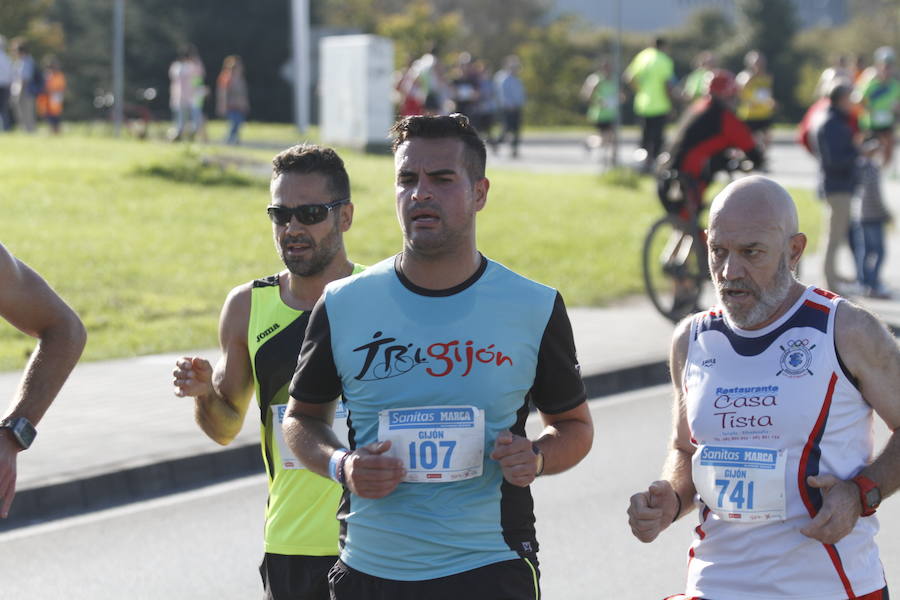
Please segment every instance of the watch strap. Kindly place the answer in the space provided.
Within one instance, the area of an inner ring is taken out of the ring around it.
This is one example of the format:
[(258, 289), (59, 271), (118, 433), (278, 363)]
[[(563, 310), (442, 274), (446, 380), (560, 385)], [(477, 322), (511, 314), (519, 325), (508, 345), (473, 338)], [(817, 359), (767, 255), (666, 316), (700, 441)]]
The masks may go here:
[(535, 474), (535, 478), (543, 474), (545, 463), (545, 458), (543, 453), (540, 448), (536, 445), (532, 443), (532, 450), (537, 458), (537, 469)]
[[(880, 503), (880, 491), (877, 484), (872, 480), (865, 476), (861, 475), (856, 475), (852, 480), (859, 490), (861, 505), (861, 516), (871, 516), (875, 513)], [(876, 492), (879, 499), (874, 502), (870, 501), (869, 496), (872, 491)]]

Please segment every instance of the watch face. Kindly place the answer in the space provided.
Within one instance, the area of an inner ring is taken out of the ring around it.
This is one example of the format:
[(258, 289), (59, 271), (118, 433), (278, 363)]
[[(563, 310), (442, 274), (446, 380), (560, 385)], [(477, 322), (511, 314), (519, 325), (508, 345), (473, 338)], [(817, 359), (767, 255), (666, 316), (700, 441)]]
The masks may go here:
[(17, 418), (9, 421), (7, 426), (15, 437), (20, 446), (24, 449), (28, 449), (36, 437), (36, 430), (26, 418)]
[(873, 508), (877, 508), (880, 504), (881, 500), (881, 494), (879, 488), (874, 488), (869, 490), (866, 494), (866, 503), (869, 507)]

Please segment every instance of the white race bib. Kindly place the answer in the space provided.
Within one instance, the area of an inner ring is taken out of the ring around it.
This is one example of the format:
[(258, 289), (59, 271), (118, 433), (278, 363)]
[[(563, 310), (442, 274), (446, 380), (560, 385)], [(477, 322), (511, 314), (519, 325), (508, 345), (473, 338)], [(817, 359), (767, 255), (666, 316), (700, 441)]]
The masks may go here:
[(784, 520), (786, 515), (785, 474), (786, 454), (784, 449), (701, 445), (693, 455), (692, 470), (694, 484), (702, 500), (719, 518), (735, 523), (757, 523), (770, 520)]
[[(285, 440), (282, 426), (287, 406), (286, 404), (270, 405), (273, 415), (273, 436), (279, 450), (282, 468), (287, 470), (296, 469), (306, 469), (305, 465), (292, 453)], [(348, 412), (343, 402), (339, 399), (334, 418), (333, 429), (338, 438), (347, 447), (348, 431), (346, 421)]]
[(484, 411), (473, 406), (433, 406), (408, 409), (388, 409), (379, 412), (378, 441), (392, 441), (391, 449), (386, 454), (402, 460), (406, 471), (404, 481), (438, 483), (457, 481), (482, 476), (484, 453)]

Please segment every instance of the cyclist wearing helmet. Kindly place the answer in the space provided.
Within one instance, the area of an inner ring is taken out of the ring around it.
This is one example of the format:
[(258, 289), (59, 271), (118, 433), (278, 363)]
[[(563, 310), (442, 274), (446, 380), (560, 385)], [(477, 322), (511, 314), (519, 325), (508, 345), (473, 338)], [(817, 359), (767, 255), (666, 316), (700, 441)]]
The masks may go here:
[[(658, 189), (661, 201), (669, 212), (680, 212), (686, 217), (686, 210), (699, 208), (706, 187), (716, 172), (727, 167), (729, 149), (740, 149), (755, 166), (762, 164), (762, 156), (755, 143), (751, 129), (734, 115), (738, 89), (733, 74), (723, 69), (715, 69), (707, 77), (706, 96), (688, 109), (676, 138), (670, 150), (670, 157), (665, 163), (658, 176)], [(671, 185), (677, 179), (680, 185)]]
[(862, 105), (865, 109), (860, 122), (862, 129), (873, 132), (880, 141), (884, 150), (884, 164), (889, 165), (892, 159), (894, 140), (893, 130), (900, 102), (900, 83), (894, 75), (895, 54), (891, 47), (884, 46), (877, 49), (874, 54), (874, 64), (863, 76), (854, 93), (853, 101)]

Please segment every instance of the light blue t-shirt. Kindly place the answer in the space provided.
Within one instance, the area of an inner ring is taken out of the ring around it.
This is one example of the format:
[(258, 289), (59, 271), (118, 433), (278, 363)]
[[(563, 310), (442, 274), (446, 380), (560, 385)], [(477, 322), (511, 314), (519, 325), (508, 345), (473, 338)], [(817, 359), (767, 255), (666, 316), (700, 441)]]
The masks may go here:
[[(518, 557), (517, 551), (536, 552), (536, 541), (519, 543), (515, 533), (510, 535), (510, 521), (534, 540), (531, 491), (505, 484), (499, 463), (489, 457), (499, 433), (508, 429), (524, 431), (529, 394), (539, 377), (542, 391), (552, 379), (559, 394), (541, 392), (535, 402), (543, 412), (560, 413), (584, 401), (569, 325), (556, 290), (520, 276), (494, 261), (484, 259), (479, 272), (459, 288), (430, 294), (401, 279), (392, 256), (362, 273), (327, 285), (323, 298), (330, 334), (331, 353), (349, 416), (348, 421), (355, 448), (379, 441), (379, 416), (411, 427), (414, 435), (392, 449), (414, 466), (435, 467), (429, 477), (452, 478), (449, 452), (463, 452), (464, 443), (454, 448), (452, 439), (474, 414), (484, 412), (483, 454), (477, 456), (481, 475), (439, 483), (403, 482), (385, 499), (365, 499), (352, 494), (340, 512), (346, 527), (341, 559), (352, 568), (382, 578), (400, 580), (430, 580)], [(569, 365), (548, 375), (539, 362), (545, 333), (551, 330), (568, 330), (568, 338), (553, 347), (565, 347), (559, 364)], [(443, 419), (445, 429), (419, 428), (418, 422)], [(547, 324), (560, 311), (566, 324), (558, 329)], [(423, 410), (428, 407), (462, 407), (455, 411)], [(301, 361), (298, 377), (308, 376)], [(504, 535), (516, 540), (514, 550)], [(305, 384), (296, 389), (316, 389)]]

